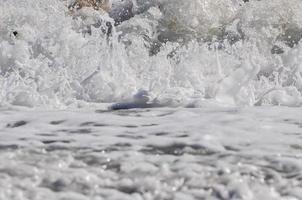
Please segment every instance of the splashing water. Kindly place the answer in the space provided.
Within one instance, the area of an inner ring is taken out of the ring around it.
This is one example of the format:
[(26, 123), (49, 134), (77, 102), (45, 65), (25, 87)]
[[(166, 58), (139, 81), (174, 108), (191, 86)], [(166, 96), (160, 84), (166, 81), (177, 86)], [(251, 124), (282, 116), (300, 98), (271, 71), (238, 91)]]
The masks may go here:
[(76, 0), (37, 0), (0, 0), (0, 199), (20, 200), (35, 199), (65, 200), (140, 199), (186, 199), (297, 200), (302, 199), (302, 170), (301, 153), (302, 109), (268, 105), (301, 106), (302, 79), (301, 74), (302, 48), (300, 40), (302, 36), (302, 0), (188, 0), (111, 0), (112, 7), (106, 11), (85, 7), (77, 10), (72, 8)]
[[(97, 102), (102, 103), (128, 100), (140, 89), (148, 90), (150, 97), (165, 105), (198, 106), (200, 102), (206, 99), (226, 105), (258, 105), (269, 104), (293, 106), (301, 106), (302, 99), (301, 95), (302, 83), (301, 71), (302, 49), (300, 42), (302, 35), (302, 2), (298, 0), (249, 1), (245, 3), (240, 0), (194, 0), (190, 1), (172, 0), (126, 1), (122, 4), (117, 0), (113, 1), (112, 13), (99, 12), (89, 8), (84, 8), (71, 15), (68, 9), (68, 1), (55, 0), (50, 4), (45, 0), (25, 0), (15, 1), (1, 0), (0, 5), (0, 106), (16, 105), (34, 107), (60, 108), (84, 106)], [(128, 19), (109, 30), (108, 24), (114, 24), (114, 19), (122, 8), (127, 8), (130, 13)]]

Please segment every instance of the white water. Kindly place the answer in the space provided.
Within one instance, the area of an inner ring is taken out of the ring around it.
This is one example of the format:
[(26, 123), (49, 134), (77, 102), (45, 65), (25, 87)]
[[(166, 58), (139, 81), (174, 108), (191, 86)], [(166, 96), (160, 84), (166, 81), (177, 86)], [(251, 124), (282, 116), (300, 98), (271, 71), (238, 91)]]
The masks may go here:
[[(0, 0), (0, 200), (100, 200), (104, 199), (121, 200), (129, 199), (164, 200), (187, 200), (194, 199), (217, 200), (302, 200), (301, 120), (302, 82), (301, 76), (302, 48), (300, 42), (302, 26), (302, 0), (264, 0), (245, 3), (239, 0), (115, 0), (109, 14), (86, 8), (71, 15), (66, 5), (72, 1), (48, 0)], [(106, 109), (113, 103), (123, 102), (117, 106), (140, 104), (145, 107), (147, 99), (155, 105), (166, 106), (162, 108), (138, 109), (114, 111)], [(113, 28), (111, 36), (106, 36), (107, 22), (114, 23), (123, 8), (135, 16)], [(123, 103), (135, 98), (134, 104)]]
[[(252, 1), (248, 3), (234, 0), (201, 0), (183, 1), (179, 0), (145, 1), (137, 1), (132, 11), (139, 14), (114, 29), (113, 36), (109, 38), (103, 33), (106, 28), (104, 21), (114, 21), (106, 14), (87, 9), (82, 10), (73, 17), (69, 14), (66, 1), (54, 0), (50, 6), (47, 0), (28, 0), (16, 1), (0, 0), (0, 83), (1, 90), (0, 101), (2, 106), (16, 105), (20, 106), (58, 108), (86, 106), (92, 103), (113, 102), (128, 99), (140, 89), (148, 90), (152, 98), (157, 98), (160, 102), (175, 105), (184, 105), (205, 99), (211, 99), (222, 104), (241, 105), (268, 104), (297, 106), (301, 105), (301, 45), (297, 44), (292, 49), (285, 44), (295, 39), (298, 43), (301, 33), (301, 13), (302, 1), (295, 0)], [(271, 54), (274, 44), (283, 48), (284, 54)], [(162, 43), (158, 53), (152, 57), (149, 52), (156, 49), (154, 43)], [(101, 27), (97, 28), (91, 25), (102, 21)], [(122, 5), (115, 1), (115, 8)], [(19, 32), (15, 38), (13, 31)]]
[(139, 200), (143, 199), (152, 200), (176, 199), (183, 200), (193, 199), (220, 200), (298, 200), (302, 198), (301, 123), (301, 109), (280, 107), (232, 108), (219, 108), (210, 106), (206, 108), (155, 108), (148, 110), (142, 109), (110, 112), (106, 111), (60, 111), (54, 112), (1, 110), (0, 118), (0, 199), (19, 200), (86, 200), (90, 199), (97, 200), (103, 199), (118, 200), (132, 199)]

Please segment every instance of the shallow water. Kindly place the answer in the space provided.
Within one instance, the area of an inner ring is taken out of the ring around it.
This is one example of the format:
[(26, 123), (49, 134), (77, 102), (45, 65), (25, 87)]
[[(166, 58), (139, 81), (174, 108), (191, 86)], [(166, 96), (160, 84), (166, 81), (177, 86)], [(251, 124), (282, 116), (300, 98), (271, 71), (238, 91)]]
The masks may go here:
[[(302, 200), (302, 156), (301, 135), (302, 121), (301, 102), (302, 80), (301, 76), (302, 0), (251, 0), (245, 3), (240, 0), (112, 0), (112, 10), (108, 13), (87, 8), (72, 12), (67, 9), (72, 0), (52, 0), (51, 4), (46, 0), (0, 0), (0, 200), (86, 200), (117, 199), (176, 200), (180, 199), (231, 200)], [(129, 110), (109, 110), (113, 109), (134, 108)]]
[(94, 110), (88, 111), (31, 111), (1, 110), (0, 121), (0, 199), (22, 200), (27, 199), (150, 199), (241, 199), (251, 200), (266, 199), (298, 200), (302, 198), (302, 160), (301, 109), (280, 107), (232, 108), (169, 108), (138, 109), (119, 111)]

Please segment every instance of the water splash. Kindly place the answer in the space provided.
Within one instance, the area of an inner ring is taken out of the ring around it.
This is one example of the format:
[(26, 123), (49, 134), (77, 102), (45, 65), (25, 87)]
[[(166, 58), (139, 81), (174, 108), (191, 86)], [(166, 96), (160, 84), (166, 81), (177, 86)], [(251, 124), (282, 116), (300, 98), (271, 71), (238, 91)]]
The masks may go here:
[[(91, 8), (85, 8), (71, 15), (65, 1), (55, 0), (51, 5), (45, 0), (29, 0), (25, 1), (1, 1), (0, 32), (0, 106), (18, 105), (32, 107), (62, 108), (86, 106), (94, 102), (100, 103), (131, 100), (133, 94), (142, 89), (147, 90), (150, 97), (165, 105), (175, 106), (200, 105), (200, 101), (208, 100), (218, 102), (224, 105), (258, 105), (269, 104), (293, 106), (300, 106), (302, 83), (301, 74), (301, 46), (299, 42), (302, 35), (301, 9), (302, 3), (298, 0), (289, 1), (282, 0), (249, 2), (220, 0), (211, 1), (199, 0), (187, 2), (171, 0), (147, 1), (128, 1), (130, 6), (128, 10), (132, 12), (131, 18), (114, 27), (107, 26), (114, 23), (114, 14), (95, 11)], [(122, 5), (115, 1), (116, 10)]]

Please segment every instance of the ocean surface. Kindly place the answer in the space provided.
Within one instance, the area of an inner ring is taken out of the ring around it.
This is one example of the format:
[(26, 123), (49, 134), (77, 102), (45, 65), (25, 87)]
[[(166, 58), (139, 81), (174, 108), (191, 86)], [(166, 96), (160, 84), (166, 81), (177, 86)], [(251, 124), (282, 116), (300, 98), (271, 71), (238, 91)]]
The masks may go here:
[(100, 200), (104, 199), (121, 200), (189, 200), (193, 199), (210, 200), (302, 200), (302, 75), (302, 12), (302, 0), (296, 0), (132, 0), (110, 0), (111, 8), (108, 12), (87, 7), (79, 10), (70, 10), (74, 0), (0, 0), (0, 200)]

